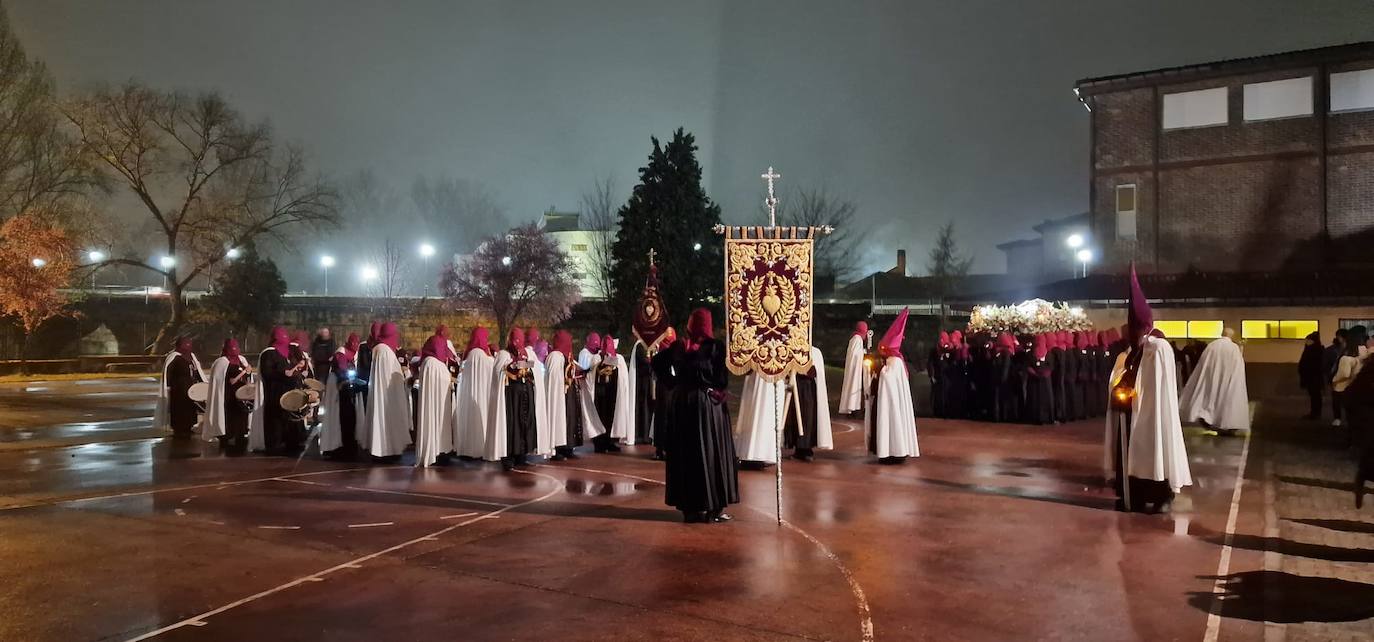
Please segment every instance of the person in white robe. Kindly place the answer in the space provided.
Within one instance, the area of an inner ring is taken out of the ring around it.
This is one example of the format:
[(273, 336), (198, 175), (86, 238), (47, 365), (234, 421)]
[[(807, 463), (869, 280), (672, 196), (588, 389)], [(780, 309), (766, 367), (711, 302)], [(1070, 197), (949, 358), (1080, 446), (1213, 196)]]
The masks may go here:
[(859, 321), (853, 334), (849, 340), (846, 350), (844, 364), (844, 375), (837, 410), (843, 416), (863, 410), (866, 386), (871, 377), (865, 358), (867, 353), (866, 346), (869, 336), (867, 321)]
[(248, 360), (241, 355), (237, 341), (231, 338), (224, 342), (221, 356), (212, 363), (209, 381), (209, 390), (204, 421), (201, 430), (201, 438), (207, 442), (219, 440), (222, 448), (241, 446), (247, 430), (247, 412), (233, 394), (239, 386), (244, 385), (251, 372)]
[(526, 356), (524, 330), (515, 327), (510, 332), (506, 347), (495, 354), (494, 373), (484, 460), (500, 461), (505, 470), (526, 466), (528, 456), (540, 450), (539, 438), (542, 433), (537, 420), (543, 413), (539, 410), (548, 403), (536, 394), (543, 386), (535, 386), (534, 365)]
[(1128, 312), (1128, 351), (1119, 356), (1111, 375), (1112, 389), (1104, 436), (1104, 468), (1118, 495), (1117, 510), (1159, 512), (1170, 507), (1175, 494), (1192, 482), (1178, 405), (1176, 363), (1173, 348), (1153, 327), (1153, 316), (1132, 265), (1130, 276), (1130, 294)]
[(419, 383), (417, 418), (415, 429), (415, 467), (422, 467), (446, 462), (448, 454), (453, 450), (453, 433), (452, 429), (454, 394), (452, 377), (449, 365), (455, 356), (449, 352), (447, 338), (439, 334), (434, 334), (421, 349), (421, 362), (417, 376)]
[(598, 436), (605, 433), (589, 397), (584, 395), (583, 389), (588, 387), (587, 374), (576, 362), (572, 361), (572, 335), (564, 329), (555, 332), (553, 349), (545, 360), (547, 401), (549, 406), (548, 414), (555, 453), (550, 460), (559, 461), (577, 457), (576, 448), (583, 446), (587, 438)]
[(1240, 348), (1234, 341), (1234, 329), (1226, 328), (1222, 337), (1215, 340), (1205, 348), (1192, 375), (1188, 380), (1179, 401), (1183, 420), (1187, 422), (1197, 421), (1206, 426), (1228, 434), (1250, 429), (1250, 417), (1244, 358)]
[(327, 368), (327, 374), (322, 402), (323, 418), (319, 446), (321, 451), (327, 458), (347, 460), (354, 458), (358, 453), (360, 414), (362, 407), (362, 398), (357, 371), (357, 358), (361, 348), (360, 339), (356, 333), (349, 333), (345, 344), (336, 349), (331, 359), (318, 365), (316, 369)]
[(393, 460), (399, 457), (411, 442), (412, 417), (409, 384), (396, 354), (400, 340), (398, 329), (394, 323), (388, 322), (383, 324), (379, 332), (378, 343), (373, 347), (367, 411), (369, 434), (368, 450), (373, 457)]
[(901, 349), (909, 312), (904, 307), (883, 337), (878, 347), (881, 364), (875, 376), (876, 381), (865, 407), (866, 445), (869, 452), (878, 457), (880, 464), (900, 464), (908, 458), (919, 456), (916, 421), (907, 365)]
[(777, 439), (780, 422), (785, 420), (790, 411), (783, 403), (787, 398), (785, 381), (768, 382), (756, 373), (750, 373), (745, 379), (742, 391), (738, 420), (735, 425), (734, 437), (736, 453), (740, 460), (742, 469), (756, 470), (777, 462)]
[(784, 447), (793, 450), (793, 458), (802, 461), (812, 461), (815, 449), (832, 450), (833, 446), (828, 389), (826, 382), (824, 359), (819, 349), (813, 346), (811, 350), (812, 367), (805, 373), (798, 374), (791, 378), (787, 403), (784, 433)]
[(491, 410), (495, 360), (491, 353), (488, 329), (476, 326), (471, 332), (459, 378), (457, 396), (455, 402), (454, 445), (458, 456), (468, 459), (482, 459), (486, 450), (488, 419)]
[(532, 364), (534, 371), (535, 397), (541, 400), (537, 409), (537, 423), (540, 429), (537, 441), (539, 450), (535, 454), (548, 457), (554, 455), (553, 435), (551, 429), (547, 370), (544, 362), (548, 352), (548, 344), (540, 338), (540, 334), (536, 328), (530, 327), (525, 332), (525, 359)]

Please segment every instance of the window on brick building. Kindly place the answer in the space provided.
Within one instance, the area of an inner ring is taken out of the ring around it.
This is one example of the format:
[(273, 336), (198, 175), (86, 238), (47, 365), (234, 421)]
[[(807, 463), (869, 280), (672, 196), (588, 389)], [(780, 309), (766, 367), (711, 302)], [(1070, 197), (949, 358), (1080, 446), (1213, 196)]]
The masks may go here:
[(588, 248), (587, 244), (577, 243), (572, 243), (571, 246), (571, 251), (578, 252), (585, 252)]
[(1334, 112), (1364, 110), (1374, 109), (1374, 69), (1353, 71), (1330, 74), (1330, 111)]
[(1243, 90), (1243, 115), (1246, 122), (1305, 116), (1313, 115), (1312, 77), (1302, 77), (1267, 82), (1246, 84)]
[(1227, 102), (1228, 90), (1225, 86), (1216, 88), (1169, 94), (1163, 95), (1163, 113), (1162, 126), (1165, 130), (1223, 125), (1228, 124)]
[(1115, 194), (1116, 226), (1116, 238), (1128, 240), (1136, 238), (1136, 185), (1132, 184), (1116, 185)]
[(1241, 334), (1243, 339), (1289, 339), (1296, 340), (1305, 339), (1308, 334), (1319, 330), (1319, 322), (1315, 320), (1243, 320)]

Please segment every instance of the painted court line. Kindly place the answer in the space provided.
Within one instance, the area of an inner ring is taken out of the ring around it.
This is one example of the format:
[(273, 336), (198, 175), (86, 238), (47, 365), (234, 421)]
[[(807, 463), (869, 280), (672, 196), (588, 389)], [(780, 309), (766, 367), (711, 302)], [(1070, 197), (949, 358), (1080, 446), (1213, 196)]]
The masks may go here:
[(455, 519), (473, 516), (479, 514), (475, 512), (470, 512), (466, 513), (452, 515), (442, 516), (438, 519), (444, 520)]
[(364, 487), (346, 486), (347, 489), (352, 490), (385, 494), (391, 494), (421, 497), (455, 502), (500, 507), (508, 507), (511, 505), (506, 503), (478, 500), (456, 497), (401, 491), (379, 489)]
[(394, 525), (394, 522), (380, 522), (376, 523), (350, 524), (346, 526), (349, 528), (368, 528), (377, 527), (390, 526)]
[(298, 526), (286, 525), (260, 525), (256, 527), (260, 529), (281, 530), (298, 530), (302, 527)]
[(186, 626), (203, 626), (208, 618), (305, 583), (319, 581), (327, 575), (346, 569), (358, 569), (362, 563), (406, 548), (420, 542), (429, 541), (487, 517), (540, 502), (564, 491), (562, 484), (557, 478), (540, 473), (521, 471), (515, 471), (521, 474), (525, 474), (542, 477), (554, 482), (557, 486), (542, 496), (516, 504), (505, 506), (489, 514), (476, 517), (451, 525), (439, 530), (340, 564), (269, 589), (130, 639), (127, 642), (140, 642)]
[[(865, 642), (872, 642), (875, 638), (870, 606), (863, 589), (850, 569), (829, 547), (799, 527), (786, 520), (782, 520), (782, 525), (796, 533), (816, 546), (838, 569), (847, 582), (856, 601), (860, 614), (861, 639)], [(629, 474), (603, 470), (557, 465), (546, 465), (544, 467), (573, 470), (625, 477), (663, 486), (664, 482), (660, 480)], [(771, 519), (775, 517), (774, 513), (769, 512), (745, 505), (745, 507), (767, 516)]]
[(1220, 631), (1221, 619), (1220, 612), (1222, 601), (1219, 596), (1225, 594), (1225, 577), (1229, 572), (1229, 567), (1233, 546), (1234, 537), (1244, 482), (1244, 474), (1247, 463), (1252, 431), (1247, 431), (1241, 454), (1241, 461), (1237, 471), (1234, 489), (1229, 511), (1224, 540), (1213, 589), (1213, 600), (1210, 607), (1203, 642), (1216, 642)]
[(41, 506), (66, 504), (102, 500), (142, 496), (163, 493), (209, 488), (221, 490), (234, 486), (274, 481), (291, 481), (291, 478), (376, 469), (371, 467), (356, 467), (358, 468), (335, 469), (245, 480), (211, 483), (115, 493), (77, 498), (47, 501), (40, 501), (24, 504), (0, 507), (0, 510), (11, 510)]

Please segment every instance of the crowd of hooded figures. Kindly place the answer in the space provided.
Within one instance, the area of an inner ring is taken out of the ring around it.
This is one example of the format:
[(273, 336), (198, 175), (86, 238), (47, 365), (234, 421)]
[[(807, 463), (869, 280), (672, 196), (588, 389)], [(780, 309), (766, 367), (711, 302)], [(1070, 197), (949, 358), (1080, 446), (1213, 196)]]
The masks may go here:
[[(487, 328), (474, 328), (460, 353), (441, 324), (418, 350), (405, 350), (396, 323), (374, 323), (364, 339), (352, 333), (338, 346), (325, 328), (314, 337), (277, 327), (256, 360), (242, 354), (236, 340), (225, 340), (220, 357), (205, 371), (186, 338), (165, 359), (156, 423), (171, 427), (175, 436), (215, 442), (228, 454), (258, 453), (299, 457), (318, 429), (319, 450), (326, 459), (394, 463), (413, 448), (416, 467), (445, 465), (455, 459), (497, 462), (507, 471), (525, 468), (536, 458), (555, 461), (578, 458), (588, 444), (595, 453), (618, 453), (622, 445), (653, 444), (653, 458), (666, 462), (666, 503), (681, 511), (686, 522), (723, 522), (731, 519), (724, 509), (739, 501), (739, 460), (757, 457), (775, 463), (777, 421), (785, 422), (784, 442), (798, 460), (810, 461), (816, 449), (833, 449), (824, 363), (819, 350), (812, 349), (813, 368), (783, 382), (766, 382), (752, 376), (746, 382), (740, 420), (733, 428), (727, 405), (729, 387), (725, 345), (715, 338), (710, 311), (694, 310), (680, 336), (670, 330), (651, 346), (637, 340), (626, 354), (615, 337), (589, 334), (575, 353), (572, 333), (558, 329), (547, 342), (534, 327), (510, 329), (503, 345), (493, 345)], [(857, 331), (847, 351), (843, 403), (868, 413), (865, 435), (869, 451), (886, 464), (917, 456), (915, 415), (901, 346), (906, 322), (905, 310), (883, 339), (876, 355), (867, 355)]]

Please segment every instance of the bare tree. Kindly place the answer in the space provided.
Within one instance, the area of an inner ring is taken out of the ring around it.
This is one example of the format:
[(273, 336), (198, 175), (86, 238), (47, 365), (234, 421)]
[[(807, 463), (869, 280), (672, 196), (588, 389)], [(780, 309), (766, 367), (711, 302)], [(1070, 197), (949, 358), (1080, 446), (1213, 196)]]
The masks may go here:
[(376, 278), (369, 278), (364, 285), (366, 296), (390, 301), (407, 292), (413, 279), (411, 262), (405, 246), (387, 237), (380, 247), (375, 248), (370, 254), (368, 260), (363, 269), (372, 269), (376, 271)]
[(935, 243), (930, 252), (926, 267), (932, 280), (934, 292), (940, 301), (941, 307), (940, 320), (942, 329), (945, 325), (948, 317), (948, 308), (944, 305), (945, 298), (952, 294), (958, 282), (967, 275), (973, 263), (974, 257), (970, 255), (966, 256), (960, 248), (955, 237), (954, 221), (948, 221), (941, 229)]
[(100, 89), (67, 104), (63, 109), (88, 157), (103, 166), (110, 178), (126, 187), (142, 207), (137, 214), (157, 236), (163, 259), (146, 258), (146, 246), (136, 241), (124, 255), (101, 263), (134, 266), (165, 277), (172, 303), (171, 315), (154, 344), (154, 350), (166, 349), (187, 318), (184, 291), (194, 279), (226, 260), (226, 251), (259, 239), (283, 241), (291, 230), (309, 224), (334, 223), (337, 216), (337, 193), (329, 183), (308, 171), (304, 153), (294, 146), (275, 144), (267, 124), (250, 124), (216, 92), (191, 95), (161, 92), (131, 82), (118, 90)]
[(581, 226), (591, 232), (591, 242), (589, 246), (589, 256), (594, 284), (599, 295), (608, 301), (612, 301), (614, 285), (613, 274), (615, 263), (611, 250), (615, 240), (618, 206), (615, 199), (615, 186), (612, 178), (596, 179), (591, 188), (582, 194)]
[(442, 177), (429, 178), (421, 176), (414, 180), (411, 190), (411, 198), (421, 224), (438, 240), (456, 252), (467, 252), (475, 248), (482, 239), (504, 232), (508, 224), (505, 212), (494, 197), (478, 182), (462, 178)]
[(26, 56), (21, 44), (11, 30), (7, 14), (0, 6), (0, 220), (23, 212), (41, 209), (53, 215), (64, 214), (62, 209), (45, 207), (62, 199), (81, 194), (97, 181), (91, 163), (80, 152), (80, 148), (63, 129), (62, 117), (53, 100), (53, 83), (43, 64)]
[(826, 188), (797, 188), (792, 189), (779, 200), (778, 211), (781, 224), (806, 227), (832, 226), (834, 230), (831, 235), (818, 237), (815, 244), (816, 275), (833, 277), (836, 283), (846, 283), (857, 276), (862, 258), (860, 245), (864, 239), (869, 237), (870, 226), (856, 219), (857, 206), (853, 201), (832, 195)]
[(498, 324), (498, 336), (504, 338), (510, 328), (518, 322), (536, 321), (554, 323), (567, 318), (579, 297), (574, 264), (549, 236), (532, 224), (513, 228), (510, 232), (487, 239), (471, 254), (455, 265), (447, 265), (441, 281), (441, 289), (453, 304), (476, 307), (493, 316)]

